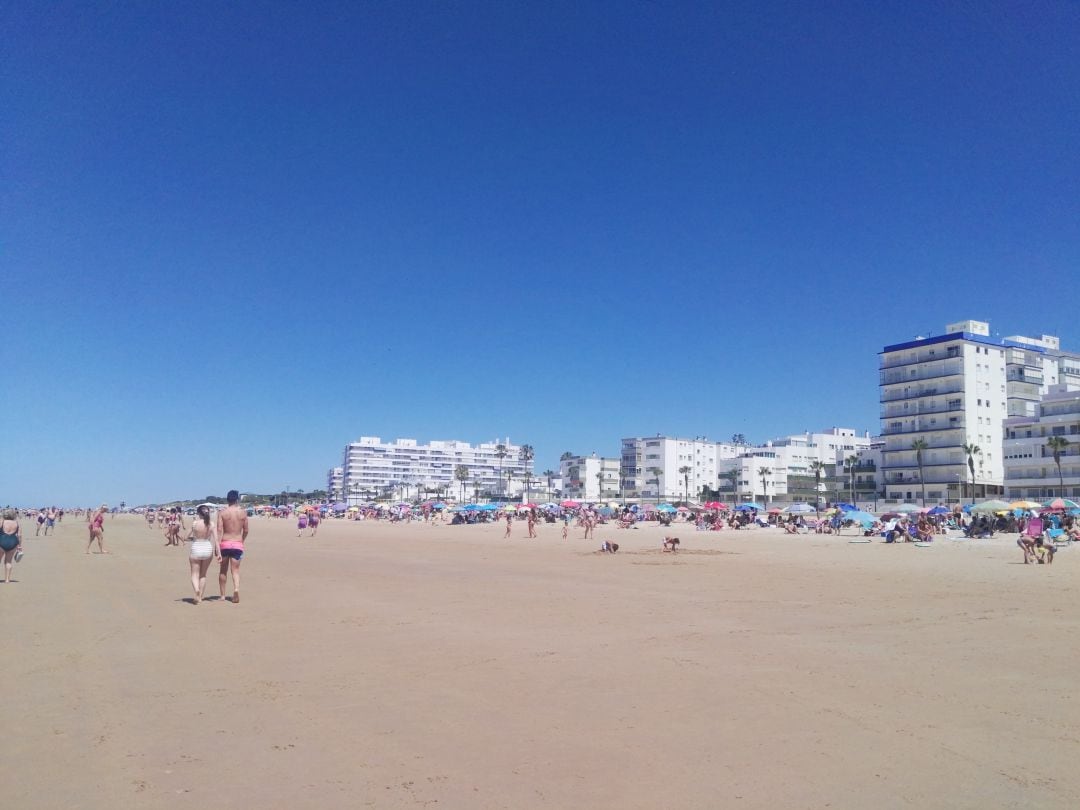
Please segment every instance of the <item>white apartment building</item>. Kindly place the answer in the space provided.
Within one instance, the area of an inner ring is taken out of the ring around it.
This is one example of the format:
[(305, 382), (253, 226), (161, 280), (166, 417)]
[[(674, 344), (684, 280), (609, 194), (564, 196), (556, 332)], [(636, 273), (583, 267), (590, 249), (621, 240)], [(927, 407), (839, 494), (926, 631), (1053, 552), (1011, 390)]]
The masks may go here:
[(626, 500), (683, 500), (687, 495), (691, 501), (698, 501), (703, 486), (715, 490), (717, 483), (717, 461), (722, 458), (734, 458), (740, 449), (737, 445), (711, 442), (704, 436), (687, 439), (658, 435), (652, 438), (622, 438), (619, 471), (619, 496)]
[[(980, 448), (975, 455), (975, 489), (988, 498), (1002, 494), (1004, 476), (1003, 453), (1003, 421), (1010, 416), (1033, 416), (1047, 387), (1063, 378), (1080, 382), (1080, 360), (1075, 353), (1063, 351), (1056, 336), (992, 338), (988, 323), (970, 320), (947, 325), (945, 334), (887, 346), (880, 353), (881, 433), (883, 440), (881, 475), (887, 501), (916, 501), (924, 496), (929, 503), (959, 499), (962, 487), (969, 481), (968, 455), (963, 446)], [(923, 445), (921, 478), (915, 442)]]
[[(859, 436), (854, 429), (833, 427), (829, 430), (815, 433), (809, 432), (778, 438), (761, 445), (743, 447), (737, 457), (718, 461), (722, 497), (736, 502), (749, 500), (788, 503), (796, 501), (847, 500), (850, 491), (844, 471), (846, 459), (870, 452), (872, 441), (868, 433)], [(816, 460), (828, 467), (816, 485), (812, 466)], [(737, 487), (733, 490), (728, 475), (732, 470), (738, 473)]]
[[(532, 460), (522, 458), (522, 445), (513, 444), (509, 438), (476, 445), (454, 440), (419, 443), (414, 439), (397, 439), (392, 442), (384, 442), (378, 437), (363, 437), (345, 447), (343, 460), (343, 490), (350, 504), (398, 492), (403, 497), (409, 497), (410, 490), (418, 496), (437, 489), (449, 496), (457, 496), (464, 490), (467, 497), (474, 493), (513, 496), (524, 491), (526, 476), (533, 482)], [(468, 477), (463, 486), (454, 473), (461, 465), (468, 470)]]
[(563, 483), (562, 497), (580, 501), (589, 502), (619, 500), (620, 460), (616, 458), (601, 458), (594, 453), (588, 456), (571, 456), (560, 460), (560, 477)]
[(333, 503), (342, 501), (344, 494), (343, 484), (344, 474), (343, 468), (341, 466), (330, 468), (327, 473), (327, 488), (326, 488), (328, 500)]
[[(1004, 424), (1005, 436), (1003, 447), (1005, 494), (1008, 499), (1042, 500), (1053, 497), (1080, 498), (1080, 384), (1059, 384), (1052, 387), (1041, 399), (1034, 415), (1008, 418)], [(1060, 453), (1061, 468), (1060, 475), (1053, 457), (1053, 450), (1047, 446), (1048, 439), (1055, 436), (1064, 438), (1068, 443)]]

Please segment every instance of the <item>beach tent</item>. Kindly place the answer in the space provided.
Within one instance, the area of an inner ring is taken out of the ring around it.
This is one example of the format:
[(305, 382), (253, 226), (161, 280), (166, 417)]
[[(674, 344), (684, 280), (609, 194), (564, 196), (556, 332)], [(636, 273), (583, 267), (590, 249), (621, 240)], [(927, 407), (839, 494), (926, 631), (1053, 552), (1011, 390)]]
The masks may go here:
[(859, 511), (856, 506), (848, 503), (835, 503), (836, 508), (840, 510), (845, 512), (854, 511)]

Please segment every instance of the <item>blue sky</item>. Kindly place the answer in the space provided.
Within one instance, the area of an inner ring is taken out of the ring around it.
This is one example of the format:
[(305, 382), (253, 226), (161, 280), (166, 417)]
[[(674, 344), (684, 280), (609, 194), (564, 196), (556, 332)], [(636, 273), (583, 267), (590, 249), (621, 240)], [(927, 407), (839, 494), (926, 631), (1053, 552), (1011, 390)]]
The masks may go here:
[(536, 446), (538, 470), (555, 465), (562, 450), (616, 454), (620, 437), (653, 434), (766, 437), (832, 426), (878, 429), (876, 351), (963, 318), (988, 319), (995, 333), (1058, 333), (1067, 347), (1080, 347), (1073, 303), (1080, 257), (1080, 59), (1080, 7), (1073, 3), (562, 3), (48, 4), (16, 2), (5, 7), (0, 104), (0, 263), (6, 311), (0, 357), (9, 377), (2, 396), (0, 503), (135, 503), (244, 490), (321, 487), (346, 442), (361, 435), (481, 441), (503, 436)]

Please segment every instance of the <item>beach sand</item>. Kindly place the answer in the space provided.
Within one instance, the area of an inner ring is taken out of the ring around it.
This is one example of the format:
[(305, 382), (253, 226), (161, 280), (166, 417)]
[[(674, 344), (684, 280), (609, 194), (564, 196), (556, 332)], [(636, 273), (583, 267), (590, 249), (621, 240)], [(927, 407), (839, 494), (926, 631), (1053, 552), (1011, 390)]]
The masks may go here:
[[(16, 567), (17, 584), (0, 585), (0, 612), (6, 628), (0, 713), (3, 743), (3, 806), (11, 808), (772, 808), (1074, 808), (1080, 805), (1080, 704), (1073, 689), (1080, 665), (1075, 582), (1080, 574), (1080, 548), (1063, 551), (1053, 566), (1023, 566), (1012, 537), (974, 543), (942, 541), (927, 549), (818, 536), (788, 537), (769, 530), (702, 533), (680, 526), (681, 553), (660, 552), (661, 529), (597, 529), (597, 541), (561, 540), (561, 525), (541, 525), (539, 540), (526, 540), (523, 523), (504, 541), (502, 528), (325, 522), (316, 539), (296, 539), (293, 521), (255, 519), (243, 567), (242, 602), (191, 603), (185, 551), (169, 547), (137, 517), (121, 516), (105, 523), (110, 556), (84, 555), (86, 524), (69, 516), (53, 537), (36, 539), (27, 520), (26, 559)], [(621, 543), (617, 555), (593, 554), (604, 538)], [(218, 593), (214, 565), (206, 593)]]

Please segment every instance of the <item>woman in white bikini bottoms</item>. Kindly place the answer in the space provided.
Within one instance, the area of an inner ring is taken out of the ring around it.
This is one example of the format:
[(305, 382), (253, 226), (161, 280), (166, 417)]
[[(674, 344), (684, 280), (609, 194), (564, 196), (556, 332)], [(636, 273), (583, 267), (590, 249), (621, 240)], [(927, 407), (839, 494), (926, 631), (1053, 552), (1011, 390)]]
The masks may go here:
[(216, 528), (210, 521), (210, 507), (204, 504), (198, 507), (188, 535), (186, 539), (190, 542), (189, 557), (191, 580), (194, 596), (193, 604), (197, 605), (202, 601), (205, 588), (207, 572), (212, 559), (221, 560), (218, 544)]

